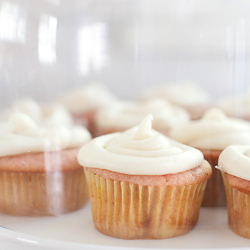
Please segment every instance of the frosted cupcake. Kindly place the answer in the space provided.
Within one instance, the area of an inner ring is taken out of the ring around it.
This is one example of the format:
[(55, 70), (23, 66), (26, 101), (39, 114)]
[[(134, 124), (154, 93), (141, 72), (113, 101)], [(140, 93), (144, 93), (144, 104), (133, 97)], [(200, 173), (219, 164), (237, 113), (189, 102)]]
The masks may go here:
[[(10, 114), (8, 118), (2, 118), (0, 122), (0, 185), (1, 189), (0, 200), (0, 212), (5, 214), (32, 216), (52, 215), (70, 212), (79, 209), (86, 203), (88, 196), (86, 183), (83, 171), (77, 161), (76, 156), (80, 145), (84, 144), (90, 140), (90, 135), (87, 130), (81, 127), (73, 126), (70, 116), (63, 108), (57, 107), (46, 111), (45, 113), (33, 102), (31, 106), (25, 105), (26, 113), (16, 111)], [(29, 111), (33, 114), (28, 115)]]
[[(249, 123), (239, 119), (228, 118), (223, 112), (217, 109), (212, 109), (207, 111), (201, 120), (193, 121), (187, 124), (174, 129), (170, 133), (172, 138), (180, 142), (194, 147), (198, 149), (203, 153), (206, 160), (214, 167), (217, 165), (220, 153), (228, 146), (234, 144), (250, 144), (250, 125)], [(225, 206), (226, 204), (223, 184), (218, 170), (214, 169), (212, 177), (208, 182), (204, 197), (203, 206)]]
[(218, 164), (220, 169), (222, 173), (225, 186), (227, 201), (228, 218), (228, 222), (230, 227), (235, 233), (247, 238), (250, 238), (250, 178), (250, 146), (238, 146), (234, 145), (226, 148), (220, 155)]
[(59, 99), (59, 103), (63, 105), (72, 115), (77, 124), (80, 124), (86, 126), (93, 136), (95, 133), (95, 117), (96, 113), (99, 109), (111, 104), (117, 100), (103, 85), (93, 84), (82, 88), (75, 89), (63, 96)]
[(197, 221), (206, 183), (211, 174), (211, 168), (207, 162), (203, 160), (203, 156), (200, 151), (173, 141), (156, 131), (152, 129), (152, 116), (147, 116), (138, 126), (121, 133), (115, 133), (99, 137), (82, 147), (78, 155), (78, 161), (84, 167), (88, 185), (94, 224), (100, 232), (114, 237), (126, 239), (159, 239), (172, 237), (186, 233), (194, 227)]
[(241, 118), (245, 120), (250, 121), (250, 91), (248, 91), (245, 95), (241, 96), (237, 96), (224, 98), (219, 101), (218, 106), (220, 108), (225, 112), (228, 116), (237, 117)]
[(183, 83), (174, 83), (162, 86), (149, 91), (141, 96), (140, 100), (150, 100), (156, 98), (162, 98), (168, 101), (173, 104), (181, 107), (185, 109), (190, 115), (191, 119), (198, 119), (202, 116), (205, 111), (211, 107), (209, 95), (204, 91), (193, 83), (185, 82)]
[(97, 135), (101, 135), (116, 132), (124, 131), (138, 124), (146, 115), (150, 113), (154, 115), (153, 128), (157, 130), (166, 135), (167, 135), (172, 127), (187, 123), (189, 121), (189, 117), (188, 113), (184, 110), (165, 101), (161, 99), (156, 99), (151, 101), (143, 102), (120, 102), (115, 105), (107, 107), (99, 111), (96, 117)]

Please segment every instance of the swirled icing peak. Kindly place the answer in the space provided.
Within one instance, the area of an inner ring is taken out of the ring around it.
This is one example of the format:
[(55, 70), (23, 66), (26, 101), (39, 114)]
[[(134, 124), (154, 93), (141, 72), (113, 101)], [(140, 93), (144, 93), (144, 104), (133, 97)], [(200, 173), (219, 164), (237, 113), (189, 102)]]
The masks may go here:
[(140, 99), (145, 100), (149, 100), (155, 98), (162, 98), (174, 104), (185, 107), (188, 106), (203, 104), (207, 104), (210, 100), (210, 96), (195, 84), (191, 82), (184, 82), (182, 83), (175, 83), (164, 85), (149, 91), (143, 95)]
[(57, 104), (53, 105), (47, 105), (49, 106), (44, 105), (42, 106), (38, 104), (38, 103), (31, 99), (22, 99), (18, 101), (12, 106), (12, 107), (4, 112), (1, 117), (2, 120), (7, 119), (15, 113), (22, 113), (27, 115), (33, 121), (38, 123), (42, 122), (42, 123), (47, 125), (48, 126), (58, 126), (61, 124), (68, 125), (72, 125), (72, 119), (69, 113), (62, 106)]
[(152, 129), (152, 125), (153, 117), (151, 113), (150, 115), (149, 115), (141, 122), (137, 128), (135, 133), (133, 137), (135, 139), (141, 139), (147, 137), (149, 137), (151, 134)]
[(10, 113), (17, 112), (21, 112), (26, 114), (30, 117), (35, 121), (40, 121), (38, 120), (42, 119), (42, 110), (39, 105), (39, 104), (34, 101), (34, 100), (28, 98), (26, 99), (22, 99), (16, 102), (13, 106), (10, 111)]
[(227, 120), (227, 117), (226, 116), (221, 110), (217, 109), (211, 109), (205, 113), (202, 118), (203, 121), (222, 121), (222, 122)]
[(222, 99), (218, 102), (218, 107), (222, 109), (227, 115), (234, 116), (238, 117), (245, 118), (249, 119), (250, 115), (250, 90), (248, 90), (245, 95), (239, 96), (226, 97)]
[(82, 147), (78, 155), (78, 160), (81, 166), (105, 169), (116, 172), (128, 174), (143, 175), (160, 175), (185, 171), (199, 166), (203, 160), (203, 156), (201, 152), (195, 149), (172, 140), (160, 133), (152, 129), (152, 115), (148, 115), (140, 124), (122, 133), (115, 133), (99, 137), (98, 137)]
[(90, 134), (86, 129), (74, 125), (69, 113), (60, 106), (55, 106), (43, 108), (33, 101), (25, 101), (20, 102), (10, 109), (1, 117), (0, 124), (0, 157), (31, 152), (37, 152), (52, 151), (70, 148), (78, 147), (90, 140)]
[(233, 144), (250, 144), (250, 123), (244, 121), (239, 119), (230, 118), (225, 115), (221, 110), (217, 109), (209, 109), (200, 120), (194, 121), (190, 121), (188, 124), (174, 128), (170, 133), (171, 137), (176, 140), (185, 144), (190, 145), (197, 148), (204, 149), (211, 149), (222, 150), (226, 147)]
[(116, 98), (110, 93), (106, 87), (100, 84), (92, 84), (85, 87), (79, 88), (74, 89), (69, 92), (63, 96), (59, 99), (59, 103), (63, 105), (68, 111), (74, 114), (78, 114), (84, 112), (92, 111), (100, 108), (116, 101)]
[(40, 133), (41, 131), (39, 127), (32, 118), (25, 114), (20, 112), (16, 112), (11, 116), (7, 122), (7, 127), (9, 132), (14, 134), (31, 135), (29, 136), (41, 134)]

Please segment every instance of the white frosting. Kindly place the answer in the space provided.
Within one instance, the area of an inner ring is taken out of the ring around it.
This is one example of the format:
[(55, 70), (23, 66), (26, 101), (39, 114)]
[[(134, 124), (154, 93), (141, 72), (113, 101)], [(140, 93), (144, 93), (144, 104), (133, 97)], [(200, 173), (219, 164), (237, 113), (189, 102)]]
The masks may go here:
[(59, 103), (63, 105), (70, 112), (76, 114), (95, 110), (107, 105), (109, 105), (115, 101), (116, 101), (116, 99), (104, 86), (96, 84), (93, 84), (86, 87), (82, 88), (75, 89), (71, 91), (64, 96), (63, 96), (59, 99)]
[(210, 100), (209, 95), (196, 85), (193, 83), (187, 82), (183, 82), (185, 83), (179, 84), (174, 83), (163, 86), (150, 91), (150, 92), (144, 94), (141, 98), (143, 100), (147, 100), (155, 98), (162, 98), (174, 104), (185, 107), (193, 106), (198, 105), (206, 105), (208, 104)]
[(248, 91), (246, 95), (242, 96), (232, 97), (228, 97), (223, 99), (218, 103), (218, 107), (219, 107), (227, 114), (231, 116), (235, 116), (239, 117), (248, 118), (250, 117), (250, 91)]
[(245, 145), (241, 146), (237, 145), (233, 145), (228, 147), (221, 153), (221, 154), (218, 161), (218, 165), (221, 170), (229, 174), (246, 180), (250, 180), (250, 145)]
[(93, 140), (81, 148), (78, 155), (78, 160), (81, 165), (85, 167), (99, 168), (121, 173), (135, 175), (162, 175), (182, 172), (196, 167), (200, 165), (203, 159), (203, 156), (201, 152), (195, 149), (176, 142), (172, 140), (152, 129), (152, 116), (149, 115), (137, 126), (122, 133), (115, 133), (99, 137)]
[(38, 152), (59, 150), (64, 149), (78, 147), (90, 140), (90, 135), (88, 131), (82, 127), (74, 126), (70, 116), (62, 107), (58, 106), (43, 109), (39, 107), (39, 105), (33, 101), (29, 100), (25, 100), (17, 103), (10, 111), (12, 111), (8, 116), (6, 112), (0, 122), (0, 157), (30, 152)]
[(180, 142), (197, 148), (204, 149), (209, 149), (222, 150), (228, 146), (234, 144), (250, 144), (250, 123), (244, 121), (239, 119), (235, 119), (226, 117), (224, 113), (217, 109), (209, 109), (205, 114), (201, 120), (193, 121), (185, 125), (174, 128), (170, 133), (170, 136), (174, 139)]
[(154, 118), (153, 126), (157, 131), (165, 132), (171, 128), (171, 127), (185, 123), (189, 122), (189, 116), (187, 112), (181, 108), (172, 105), (165, 101), (161, 99), (157, 99), (146, 102), (123, 102), (117, 103), (114, 106), (105, 108), (98, 112), (96, 120), (98, 129), (101, 131), (103, 130), (114, 129), (122, 131), (136, 125), (149, 113), (153, 114)]

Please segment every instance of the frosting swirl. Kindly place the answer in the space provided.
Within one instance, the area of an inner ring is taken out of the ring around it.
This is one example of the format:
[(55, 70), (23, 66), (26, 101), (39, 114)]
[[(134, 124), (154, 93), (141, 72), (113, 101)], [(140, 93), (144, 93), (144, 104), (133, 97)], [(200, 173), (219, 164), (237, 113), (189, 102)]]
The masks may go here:
[(235, 119), (226, 117), (224, 113), (218, 109), (211, 109), (206, 112), (202, 119), (197, 121), (192, 121), (185, 125), (174, 128), (170, 133), (171, 137), (185, 144), (190, 145), (197, 148), (204, 149), (211, 149), (222, 150), (228, 146), (234, 144), (250, 144), (250, 123), (246, 122), (239, 119)]
[(90, 140), (90, 135), (88, 131), (82, 127), (74, 126), (70, 115), (61, 107), (57, 106), (41, 109), (38, 104), (30, 100), (25, 100), (20, 102), (11, 109), (11, 113), (7, 115), (7, 113), (1, 117), (0, 124), (0, 157), (31, 152), (37, 152), (52, 151), (71, 148), (78, 147)]
[(140, 102), (121, 102), (117, 103), (112, 107), (108, 107), (101, 110), (97, 115), (97, 126), (99, 130), (106, 130), (113, 129), (122, 131), (138, 124), (146, 115), (150, 113), (154, 115), (154, 120), (153, 124), (153, 128), (164, 133), (172, 127), (181, 124), (189, 122), (189, 116), (187, 112), (181, 108), (174, 106), (167, 102), (161, 99), (156, 99), (144, 103)]
[(116, 99), (103, 85), (95, 84), (91, 84), (84, 88), (77, 88), (71, 91), (59, 99), (59, 103), (65, 107), (68, 111), (74, 114), (77, 114), (85, 112), (92, 111), (98, 109), (115, 101), (116, 101)]
[(182, 172), (196, 167), (200, 165), (203, 159), (203, 156), (201, 152), (193, 148), (181, 144), (172, 140), (152, 129), (152, 115), (148, 115), (140, 124), (122, 133), (115, 133), (99, 137), (93, 140), (81, 148), (78, 155), (78, 160), (81, 165), (87, 167), (98, 168), (126, 174), (137, 175), (161, 175)]
[(249, 118), (250, 114), (250, 91), (249, 91), (245, 94), (247, 95), (242, 96), (228, 97), (223, 99), (219, 101), (218, 106), (220, 108), (227, 114), (231, 116), (241, 117), (244, 118)]
[(220, 169), (225, 172), (232, 175), (246, 180), (250, 180), (250, 145), (233, 145), (228, 147), (220, 154), (220, 156), (218, 162), (219, 169)]

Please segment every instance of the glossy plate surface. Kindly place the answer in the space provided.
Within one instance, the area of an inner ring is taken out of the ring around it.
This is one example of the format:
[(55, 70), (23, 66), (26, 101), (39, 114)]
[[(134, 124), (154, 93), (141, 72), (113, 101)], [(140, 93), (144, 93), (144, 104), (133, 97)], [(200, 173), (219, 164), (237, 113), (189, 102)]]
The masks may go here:
[(91, 217), (90, 205), (87, 205), (85, 208), (77, 212), (57, 217), (29, 218), (31, 217), (16, 217), (0, 215), (0, 221), (2, 228), (0, 228), (0, 235), (1, 249), (9, 250), (38, 249), (47, 249), (63, 250), (69, 249), (73, 250), (84, 249), (96, 250), (107, 249), (181, 249), (237, 249), (242, 248), (249, 249), (250, 244), (250, 240), (241, 237), (231, 232), (227, 225), (227, 220), (226, 209), (218, 208), (214, 209), (202, 208), (199, 221), (195, 228), (188, 234), (174, 238), (163, 240), (124, 240), (112, 238), (104, 235), (95, 230)]

